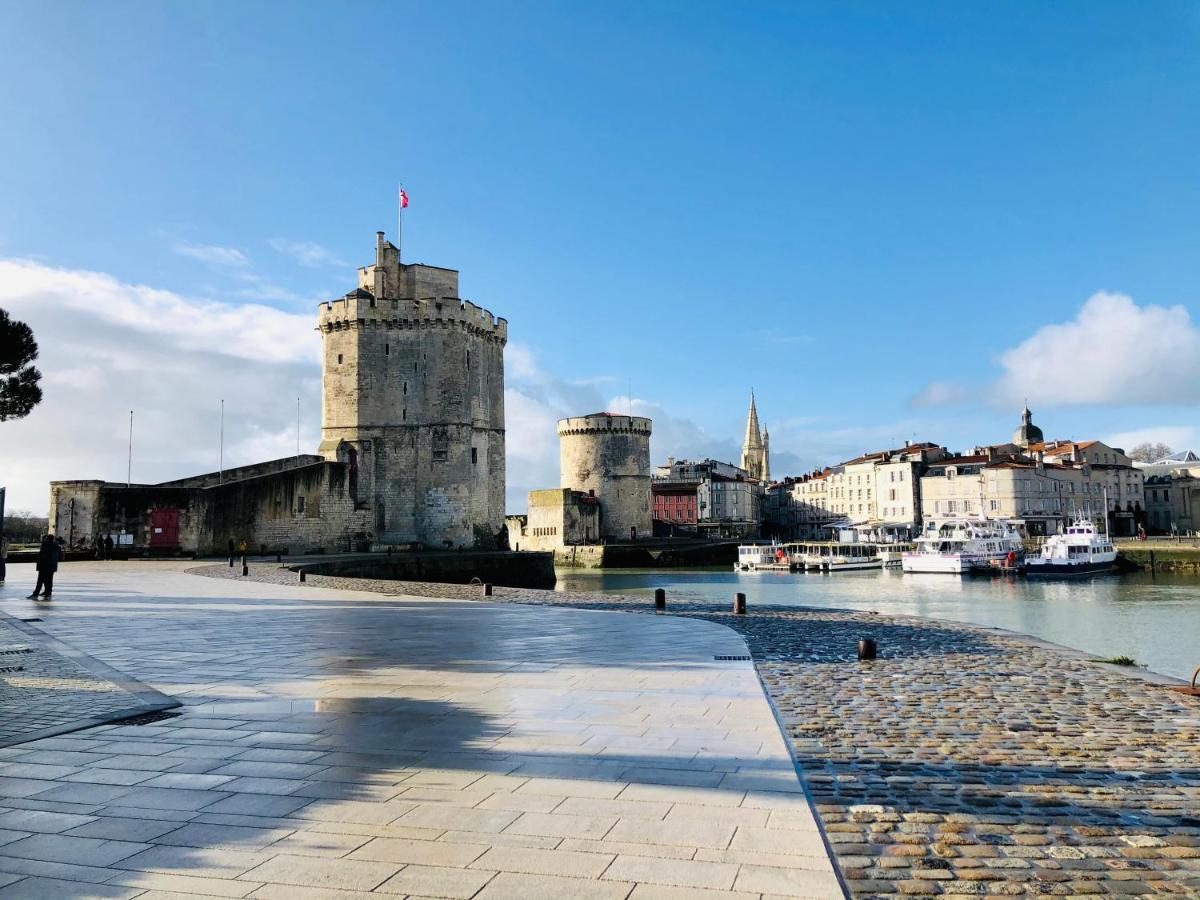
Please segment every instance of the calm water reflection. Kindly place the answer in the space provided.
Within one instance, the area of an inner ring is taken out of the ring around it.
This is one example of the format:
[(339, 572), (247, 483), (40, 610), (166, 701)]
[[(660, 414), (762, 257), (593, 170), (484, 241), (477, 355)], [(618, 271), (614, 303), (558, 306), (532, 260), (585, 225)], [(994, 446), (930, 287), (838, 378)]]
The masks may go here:
[(738, 590), (747, 594), (749, 603), (788, 604), (896, 612), (1007, 628), (1107, 657), (1125, 654), (1161, 673), (1187, 678), (1200, 662), (1200, 578), (1184, 576), (1138, 574), (1077, 581), (965, 578), (931, 575), (903, 575), (897, 571), (849, 573), (835, 575), (766, 573), (750, 574), (719, 570), (558, 570), (558, 589), (651, 594), (654, 588), (666, 587), (668, 595), (725, 602)]

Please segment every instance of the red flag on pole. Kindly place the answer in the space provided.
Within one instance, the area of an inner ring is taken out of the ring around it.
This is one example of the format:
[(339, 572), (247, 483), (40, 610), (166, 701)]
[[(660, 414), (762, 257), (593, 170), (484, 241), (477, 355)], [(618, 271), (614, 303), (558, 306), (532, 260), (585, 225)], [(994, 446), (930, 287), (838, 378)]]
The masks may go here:
[(401, 187), (399, 191), (400, 209), (406, 208), (409, 204), (408, 196), (402, 187)]

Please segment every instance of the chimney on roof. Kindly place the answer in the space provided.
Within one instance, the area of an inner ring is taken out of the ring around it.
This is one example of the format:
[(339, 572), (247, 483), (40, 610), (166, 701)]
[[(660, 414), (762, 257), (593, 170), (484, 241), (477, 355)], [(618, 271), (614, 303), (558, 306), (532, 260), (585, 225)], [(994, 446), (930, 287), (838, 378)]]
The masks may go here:
[(905, 448), (907, 448), (911, 446), (911, 441), (909, 440), (905, 440), (904, 444)]

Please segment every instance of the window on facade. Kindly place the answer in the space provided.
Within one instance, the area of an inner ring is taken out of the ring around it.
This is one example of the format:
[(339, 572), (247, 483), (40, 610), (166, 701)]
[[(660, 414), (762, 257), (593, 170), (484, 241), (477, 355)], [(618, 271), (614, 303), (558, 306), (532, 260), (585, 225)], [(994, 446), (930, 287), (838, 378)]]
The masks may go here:
[(391, 355), (390, 354), (390, 344), (386, 343), (385, 344), (385, 356)]
[(342, 365), (343, 361), (343, 354), (338, 354), (337, 359), (337, 363)]
[(306, 505), (306, 498), (302, 495), (297, 497), (296, 504), (296, 509), (297, 513), (304, 513)]
[(471, 451), (471, 463), (476, 464), (478, 460), (477, 448), (472, 446)]

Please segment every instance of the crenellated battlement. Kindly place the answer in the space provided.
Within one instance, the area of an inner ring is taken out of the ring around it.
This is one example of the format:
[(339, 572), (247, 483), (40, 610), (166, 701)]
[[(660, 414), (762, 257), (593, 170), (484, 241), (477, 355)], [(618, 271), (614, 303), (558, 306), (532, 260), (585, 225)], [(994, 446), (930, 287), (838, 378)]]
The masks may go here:
[(557, 421), (557, 435), (628, 433), (649, 436), (652, 431), (652, 422), (650, 418), (606, 413), (598, 413), (585, 416), (564, 418)]
[(506, 342), (508, 321), (469, 301), (453, 297), (432, 297), (417, 299), (379, 299), (361, 289), (345, 297), (320, 303), (318, 310), (318, 329), (325, 332), (342, 329), (357, 328), (420, 329), (457, 327), (479, 336)]

